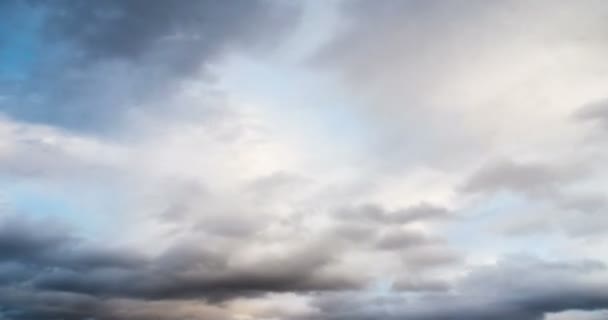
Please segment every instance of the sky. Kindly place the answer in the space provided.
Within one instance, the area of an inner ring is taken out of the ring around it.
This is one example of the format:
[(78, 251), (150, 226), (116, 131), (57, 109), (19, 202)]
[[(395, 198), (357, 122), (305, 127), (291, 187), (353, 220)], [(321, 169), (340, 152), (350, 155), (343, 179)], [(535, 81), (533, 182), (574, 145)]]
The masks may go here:
[(0, 0), (0, 320), (608, 320), (608, 146), (608, 2), (599, 0), (307, 0), (105, 0)]

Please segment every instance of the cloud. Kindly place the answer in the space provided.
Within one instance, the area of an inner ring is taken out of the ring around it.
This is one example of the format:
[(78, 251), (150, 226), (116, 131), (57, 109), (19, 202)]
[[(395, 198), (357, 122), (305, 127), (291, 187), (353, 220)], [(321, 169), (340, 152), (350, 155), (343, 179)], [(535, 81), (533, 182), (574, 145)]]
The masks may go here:
[(0, 234), (1, 259), (6, 261), (15, 259), (35, 262), (39, 258), (45, 255), (48, 251), (56, 249), (64, 245), (70, 240), (61, 229), (56, 226), (51, 225), (47, 228), (38, 231), (38, 226), (30, 221), (25, 220), (14, 217), (9, 217), (4, 219), (1, 225)]
[[(378, 2), (358, 1), (345, 2), (339, 11), (341, 24), (336, 37), (314, 58), (314, 64), (322, 71), (332, 71), (356, 102), (352, 105), (364, 114), (370, 126), (377, 128), (383, 137), (377, 146), (383, 165), (392, 164), (398, 168), (420, 165), (463, 171), (470, 165), (489, 158), (517, 153), (535, 157), (564, 154), (566, 146), (576, 147), (582, 131), (567, 121), (579, 106), (604, 97), (600, 84), (605, 82), (605, 76), (595, 71), (606, 69), (606, 63), (600, 59), (604, 52), (601, 30), (605, 29), (605, 21), (601, 18), (608, 8), (599, 2), (574, 3), (566, 2), (555, 3), (540, 1), (531, 6), (517, 1), (492, 2), (478, 1), (455, 1), (445, 5), (435, 2), (386, 0)], [(546, 15), (547, 7), (552, 7), (552, 15)]]
[(419, 231), (403, 229), (399, 228), (389, 229), (384, 232), (378, 237), (377, 244), (378, 248), (383, 249), (392, 250), (405, 248), (419, 245), (423, 245), (439, 241)]
[(3, 141), (0, 145), (0, 173), (7, 176), (26, 178), (66, 179), (70, 177), (74, 179), (88, 175), (95, 176), (99, 179), (114, 174), (128, 152), (119, 144), (113, 144), (101, 139), (90, 137), (80, 136), (69, 131), (46, 125), (36, 125), (25, 122), (13, 121), (5, 117), (0, 117), (0, 137)]
[(581, 121), (589, 121), (596, 122), (604, 128), (608, 125), (608, 106), (605, 101), (598, 101), (600, 102), (590, 103), (585, 105), (578, 110), (574, 114), (574, 118)]
[(371, 204), (365, 205), (355, 208), (347, 209), (343, 209), (336, 212), (336, 216), (339, 218), (343, 218), (352, 219), (369, 222), (375, 222), (385, 224), (406, 224), (418, 221), (431, 220), (440, 220), (449, 218), (449, 213), (447, 209), (427, 203), (421, 203), (407, 208), (393, 211), (394, 212), (388, 211), (376, 205)]
[(251, 44), (260, 45), (260, 41), (267, 42), (278, 33), (278, 27), (283, 28), (289, 24), (290, 15), (295, 7), (283, 6), (264, 1), (236, 1), (229, 3), (219, 3), (212, 1), (201, 1), (181, 0), (170, 3), (159, 1), (152, 2), (136, 0), (124, 1), (109, 1), (92, 5), (81, 1), (68, 0), (51, 3), (37, 2), (47, 14), (45, 28), (52, 39), (62, 41), (75, 45), (85, 59), (91, 61), (117, 58), (119, 59), (136, 60), (155, 55), (166, 58), (165, 62), (180, 72), (189, 72), (198, 68), (211, 57), (233, 47), (246, 46)]
[(517, 192), (521, 192), (532, 195), (553, 192), (562, 185), (571, 182), (582, 175), (582, 168), (554, 168), (550, 165), (534, 163), (518, 163), (508, 160), (499, 160), (488, 164), (477, 171), (465, 183), (463, 190), (467, 192), (493, 192), (503, 190), (509, 190)]
[[(181, 230), (178, 236), (164, 235), (157, 238), (166, 240), (168, 244), (148, 253), (135, 246), (128, 247), (120, 238), (89, 240), (73, 235), (70, 231), (47, 221), (10, 215), (2, 223), (0, 242), (3, 254), (0, 271), (2, 288), (7, 293), (2, 304), (9, 306), (6, 315), (19, 314), (24, 317), (54, 318), (105, 317), (123, 319), (109, 310), (116, 310), (112, 301), (131, 301), (142, 304), (142, 313), (150, 306), (164, 303), (180, 305), (195, 301), (205, 301), (213, 309), (236, 299), (263, 299), (268, 293), (295, 293), (303, 295), (361, 289), (377, 279), (379, 271), (364, 265), (358, 265), (358, 258), (366, 261), (375, 256), (390, 263), (381, 268), (388, 270), (406, 268), (421, 275), (408, 277), (408, 286), (403, 278), (397, 286), (401, 291), (420, 291), (427, 287), (424, 275), (435, 268), (447, 268), (461, 262), (460, 258), (434, 235), (426, 235), (406, 228), (427, 219), (443, 218), (444, 210), (425, 205), (385, 213), (408, 218), (376, 220), (376, 228), (361, 229), (366, 236), (357, 236), (351, 232), (361, 222), (344, 220), (342, 214), (313, 213), (306, 218), (320, 218), (333, 217), (326, 227), (310, 227), (308, 219), (278, 219), (275, 215), (257, 216), (263, 222), (250, 233), (234, 233), (233, 229), (249, 223), (237, 218), (245, 215), (237, 211), (232, 215), (219, 215), (227, 229), (208, 222), (215, 216), (199, 210), (196, 216), (185, 215), (172, 223), (191, 225), (193, 220), (203, 218), (196, 228)], [(197, 198), (182, 198), (186, 207), (200, 209)], [(433, 281), (428, 282), (428, 290), (438, 290), (439, 286)], [(51, 311), (45, 301), (60, 300)], [(139, 313), (129, 314), (124, 319), (138, 319)], [(393, 252), (387, 257), (380, 257), (385, 249)], [(176, 312), (166, 314), (167, 319), (178, 317)], [(12, 289), (16, 284), (22, 289), (18, 293)], [(17, 301), (13, 297), (25, 297)], [(185, 188), (188, 193), (194, 190)]]
[(89, 318), (115, 320), (136, 320), (153, 318), (165, 320), (174, 320), (186, 318), (197, 319), (233, 319), (227, 311), (219, 307), (210, 306), (200, 301), (193, 302), (167, 301), (151, 301), (120, 299), (98, 299), (83, 295), (58, 292), (31, 291), (23, 288), (7, 288), (0, 290), (0, 298), (3, 304), (3, 314), (8, 319), (24, 320), (35, 319), (62, 319), (77, 320)]
[[(153, 257), (143, 256), (136, 252), (123, 249), (105, 248), (68, 236), (65, 230), (43, 227), (43, 221), (34, 221), (16, 217), (9, 217), (3, 223), (0, 231), (1, 263), (6, 266), (19, 265), (27, 271), (22, 279), (16, 280), (27, 288), (51, 292), (61, 292), (84, 295), (98, 298), (107, 297), (164, 300), (169, 299), (224, 299), (236, 296), (260, 295), (269, 292), (335, 290), (359, 286), (351, 279), (326, 273), (321, 269), (331, 261), (331, 253), (319, 247), (306, 247), (288, 252), (286, 256), (268, 256), (248, 263), (235, 261), (231, 254), (198, 248), (191, 243), (172, 247)], [(10, 267), (5, 275), (12, 277)]]
[(589, 123), (603, 124), (607, 65), (603, 44), (607, 6), (599, 2), (561, 2), (413, 1), (347, 1), (294, 4), (277, 1), (106, 1), (99, 4), (76, 0), (35, 1), (1, 3), (0, 39), (0, 57), (8, 66), (0, 69), (0, 320), (52, 319), (163, 320), (194, 319), (247, 320), (275, 319), (302, 320), (378, 319), (441, 320), (521, 319), (526, 320), (600, 316), (608, 308), (605, 229), (608, 225), (604, 144), (589, 140)]
[(569, 319), (580, 320), (592, 320), (601, 319), (605, 318), (608, 314), (605, 310), (601, 311), (570, 311), (557, 313), (553, 314), (549, 314), (546, 318), (546, 320), (565, 320)]
[(405, 318), (418, 320), (433, 319), (457, 320), (464, 319), (543, 319), (545, 314), (564, 311), (572, 309), (593, 310), (605, 308), (608, 302), (608, 298), (601, 288), (605, 285), (596, 278), (605, 272), (604, 264), (588, 261), (570, 263), (548, 262), (527, 257), (509, 257), (496, 265), (474, 269), (451, 291), (443, 293), (425, 293), (417, 299), (415, 304), (409, 303), (404, 296), (366, 298), (346, 295), (322, 298), (316, 302), (324, 314), (324, 319), (401, 319)]
[(503, 192), (509, 192), (517, 197), (522, 197), (528, 206), (521, 212), (511, 212), (507, 218), (499, 219), (498, 224), (503, 224), (499, 228), (511, 235), (527, 235), (543, 233), (558, 230), (574, 237), (589, 237), (596, 236), (605, 223), (600, 213), (607, 209), (606, 195), (594, 189), (579, 187), (594, 181), (595, 163), (587, 159), (581, 163), (568, 163), (562, 160), (558, 166), (543, 162), (515, 162), (503, 159), (488, 162), (469, 176), (461, 187), (461, 192), (487, 196), (494, 196)]
[[(21, 120), (58, 125), (82, 131), (110, 133), (121, 128), (129, 110), (151, 109), (155, 102), (180, 86), (183, 81), (213, 77), (209, 71), (211, 65), (236, 52), (268, 52), (297, 23), (298, 9), (295, 5), (270, 1), (235, 1), (230, 3), (182, 0), (170, 3), (159, 1), (151, 2), (136, 0), (107, 2), (92, 4), (77, 0), (51, 2), (33, 1), (26, 4), (7, 6), (13, 10), (2, 11), (4, 16), (16, 14), (25, 7), (28, 14), (20, 23), (27, 34), (17, 36), (32, 42), (33, 48), (25, 47), (19, 54), (30, 57), (18, 70), (24, 76), (6, 86), (0, 110)], [(45, 55), (40, 54), (38, 47), (44, 47)]]
[(417, 279), (410, 277), (402, 277), (393, 282), (392, 289), (399, 291), (414, 292), (436, 292), (447, 291), (450, 289), (450, 285), (447, 281), (443, 281), (440, 279)]

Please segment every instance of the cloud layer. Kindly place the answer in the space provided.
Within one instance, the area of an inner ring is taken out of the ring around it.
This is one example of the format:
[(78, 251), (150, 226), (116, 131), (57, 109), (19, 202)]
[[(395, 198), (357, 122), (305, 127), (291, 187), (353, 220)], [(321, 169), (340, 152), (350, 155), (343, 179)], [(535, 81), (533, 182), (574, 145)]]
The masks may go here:
[(306, 320), (400, 319), (417, 320), (602, 320), (608, 309), (607, 198), (605, 181), (608, 65), (605, 60), (606, 5), (601, 1), (326, 1), (291, 3), (280, 1), (58, 1), (4, 1), (0, 8), (0, 320), (62, 319), (131, 320), (147, 319)]

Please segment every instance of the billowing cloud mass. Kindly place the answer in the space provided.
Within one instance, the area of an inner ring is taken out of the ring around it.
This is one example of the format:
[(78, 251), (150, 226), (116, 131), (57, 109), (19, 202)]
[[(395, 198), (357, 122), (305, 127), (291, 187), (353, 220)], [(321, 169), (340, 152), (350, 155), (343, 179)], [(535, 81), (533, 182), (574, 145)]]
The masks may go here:
[(183, 320), (372, 320), (596, 320), (608, 318), (608, 201), (607, 186), (608, 70), (606, 38), (608, 3), (593, 0), (527, 1), (318, 0), (299, 2), (274, 0), (78, 1), (7, 0), (0, 2), (0, 320)]

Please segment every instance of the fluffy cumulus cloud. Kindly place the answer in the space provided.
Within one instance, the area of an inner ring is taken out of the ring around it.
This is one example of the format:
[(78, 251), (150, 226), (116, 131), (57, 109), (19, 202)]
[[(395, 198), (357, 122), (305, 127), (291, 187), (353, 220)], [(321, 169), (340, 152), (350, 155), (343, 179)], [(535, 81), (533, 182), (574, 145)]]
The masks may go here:
[(606, 159), (608, 63), (605, 58), (608, 5), (602, 1), (489, 1), (345, 0), (294, 2), (274, 0), (80, 1), (7, 0), (0, 3), (0, 320), (64, 319), (127, 320), (151, 319), (300, 320), (406, 319), (411, 320), (596, 320), (608, 318), (608, 264)]

